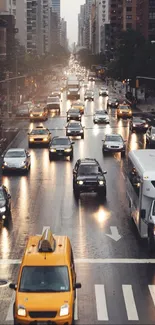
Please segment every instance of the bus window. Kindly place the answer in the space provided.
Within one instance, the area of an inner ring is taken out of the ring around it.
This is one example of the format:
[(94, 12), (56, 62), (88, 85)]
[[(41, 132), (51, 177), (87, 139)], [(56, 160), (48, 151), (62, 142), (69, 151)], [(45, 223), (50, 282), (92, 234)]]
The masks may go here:
[(128, 161), (128, 175), (130, 182), (132, 185), (137, 195), (138, 196), (139, 196), (141, 183), (141, 180), (136, 170), (136, 169), (133, 165), (130, 159)]
[(153, 204), (152, 207), (152, 215), (155, 216), (155, 199), (152, 204)]

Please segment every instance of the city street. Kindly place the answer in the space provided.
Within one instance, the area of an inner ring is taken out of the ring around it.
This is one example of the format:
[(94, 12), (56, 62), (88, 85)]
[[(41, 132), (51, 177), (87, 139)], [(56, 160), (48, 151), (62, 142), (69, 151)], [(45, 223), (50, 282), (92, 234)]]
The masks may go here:
[[(97, 125), (93, 123), (93, 115), (96, 109), (107, 108), (107, 98), (98, 96), (100, 84), (97, 80), (96, 84), (89, 82), (89, 87), (95, 91), (95, 102), (85, 102), (85, 113), (82, 118), (82, 123), (85, 128), (85, 136), (83, 140), (79, 138), (74, 139), (74, 157), (72, 163), (67, 158), (50, 162), (47, 148), (33, 148), (29, 150), (31, 155), (31, 169), (28, 176), (17, 175), (1, 176), (1, 183), (7, 186), (12, 198), (12, 220), (8, 228), (0, 226), (0, 285), (2, 280), (7, 280), (8, 284), (0, 287), (0, 324), (13, 324), (13, 316), (12, 309), (14, 296), (8, 286), (10, 282), (16, 282), (20, 263), (28, 237), (34, 234), (41, 234), (44, 226), (50, 226), (54, 234), (66, 235), (70, 238), (73, 248), (77, 274), (77, 281), (82, 283), (82, 288), (78, 292), (76, 301), (75, 316), (76, 323), (81, 325), (112, 324), (124, 325), (129, 324), (155, 324), (155, 280), (154, 276), (155, 266), (155, 257), (148, 253), (147, 241), (141, 240), (135, 226), (129, 216), (128, 202), (126, 196), (126, 158), (121, 158), (120, 153), (103, 157), (102, 150), (102, 140), (105, 134), (111, 132), (121, 134), (127, 142), (127, 152), (134, 149), (145, 148), (145, 134), (129, 133), (129, 120), (117, 120), (115, 109), (109, 109), (110, 125)], [(107, 183), (107, 200), (103, 203), (99, 201), (95, 194), (81, 194), (80, 199), (76, 201), (73, 194), (72, 177), (72, 170), (78, 158), (96, 158), (104, 171), (107, 171), (106, 179)], [(52, 114), (44, 125), (50, 129), (53, 136), (65, 135), (66, 117), (66, 111), (70, 106), (70, 101), (66, 101), (66, 91), (62, 96), (61, 112), (60, 116)], [(35, 123), (30, 123), (27, 119), (12, 123), (11, 127), (20, 130), (10, 147), (28, 148), (28, 130), (32, 128)], [(81, 101), (84, 97), (84, 88), (81, 88)], [(51, 91), (47, 88), (47, 95)], [(110, 95), (112, 90), (109, 87)]]

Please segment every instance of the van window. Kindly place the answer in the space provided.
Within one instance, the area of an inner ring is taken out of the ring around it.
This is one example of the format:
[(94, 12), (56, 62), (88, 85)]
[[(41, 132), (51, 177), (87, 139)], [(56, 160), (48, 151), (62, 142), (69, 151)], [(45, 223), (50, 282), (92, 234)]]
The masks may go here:
[(128, 159), (128, 177), (132, 186), (134, 187), (132, 188), (136, 191), (135, 192), (139, 198), (141, 184), (141, 180), (139, 175), (136, 169), (133, 165), (130, 159)]

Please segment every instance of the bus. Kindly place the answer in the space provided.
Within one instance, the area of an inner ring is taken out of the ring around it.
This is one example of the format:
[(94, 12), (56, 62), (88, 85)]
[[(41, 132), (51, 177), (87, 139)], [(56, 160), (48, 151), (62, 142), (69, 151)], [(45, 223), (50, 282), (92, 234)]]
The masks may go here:
[(128, 159), (127, 184), (127, 196), (129, 204), (130, 216), (133, 220), (138, 230), (139, 234), (141, 238), (147, 238), (149, 247), (150, 250), (155, 249), (155, 150), (147, 149), (142, 149), (138, 150), (133, 150), (129, 152)]

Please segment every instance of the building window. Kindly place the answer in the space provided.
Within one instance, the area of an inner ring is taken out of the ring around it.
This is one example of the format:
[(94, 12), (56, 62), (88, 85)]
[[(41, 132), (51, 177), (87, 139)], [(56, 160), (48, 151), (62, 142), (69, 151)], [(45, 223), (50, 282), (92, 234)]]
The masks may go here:
[(128, 20), (132, 19), (132, 15), (128, 15), (127, 14), (126, 19), (130, 19)]
[(127, 7), (126, 11), (129, 12), (133, 11), (132, 10), (132, 7)]
[(150, 12), (149, 15), (149, 19), (155, 19), (155, 12)]

